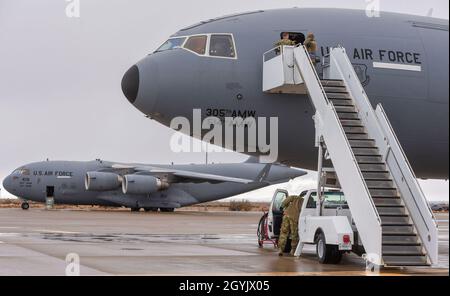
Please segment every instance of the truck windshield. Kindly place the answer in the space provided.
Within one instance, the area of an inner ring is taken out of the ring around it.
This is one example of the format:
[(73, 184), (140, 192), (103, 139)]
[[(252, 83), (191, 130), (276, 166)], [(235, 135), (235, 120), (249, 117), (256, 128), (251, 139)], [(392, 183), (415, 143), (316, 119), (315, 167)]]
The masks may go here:
[(180, 37), (176, 38), (171, 38), (168, 40), (155, 51), (156, 52), (160, 52), (173, 49), (176, 48), (180, 48), (183, 44), (186, 38), (184, 37)]
[[(332, 208), (343, 207), (347, 206), (347, 202), (343, 193), (341, 192), (332, 192), (328, 191), (323, 193), (324, 202), (323, 204), (324, 208)], [(310, 197), (307, 203), (307, 208), (316, 208), (317, 198), (317, 196), (316, 192), (312, 192), (314, 193), (311, 193)]]

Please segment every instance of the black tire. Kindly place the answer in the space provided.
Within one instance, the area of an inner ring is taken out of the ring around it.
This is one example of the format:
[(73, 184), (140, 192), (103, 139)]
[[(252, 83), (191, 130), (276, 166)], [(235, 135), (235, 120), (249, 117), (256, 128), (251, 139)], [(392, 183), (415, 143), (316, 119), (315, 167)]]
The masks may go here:
[(149, 207), (151, 208), (144, 208), (144, 211), (147, 212), (158, 212), (159, 209), (154, 207)]
[(339, 251), (338, 246), (334, 245), (330, 245), (326, 244), (326, 239), (324, 234), (320, 233), (318, 236), (316, 246), (316, 250), (319, 262), (322, 264), (337, 264), (341, 261), (342, 257), (342, 253), (343, 252)]
[(28, 210), (29, 208), (30, 207), (28, 202), (23, 202), (21, 205), (22, 210)]
[(140, 208), (131, 208), (131, 212), (139, 212), (140, 210)]
[(173, 208), (160, 208), (160, 211), (163, 212), (171, 213), (175, 211), (175, 209)]
[(334, 252), (333, 255), (333, 259), (331, 261), (332, 264), (339, 264), (341, 262), (343, 254), (343, 252), (339, 251), (338, 247), (336, 246), (334, 247), (336, 247)]

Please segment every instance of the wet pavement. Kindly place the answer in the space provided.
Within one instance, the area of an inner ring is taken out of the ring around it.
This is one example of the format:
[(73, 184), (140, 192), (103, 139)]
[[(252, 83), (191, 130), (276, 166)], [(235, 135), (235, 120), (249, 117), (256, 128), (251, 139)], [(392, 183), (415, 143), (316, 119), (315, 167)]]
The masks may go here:
[[(68, 253), (76, 253), (80, 259), (82, 275), (272, 275), (366, 275), (364, 261), (356, 255), (345, 255), (340, 265), (322, 265), (317, 262), (314, 246), (307, 246), (301, 259), (287, 256), (278, 257), (275, 248), (269, 244), (259, 249), (256, 240), (256, 229), (261, 213), (205, 212), (145, 213), (57, 210), (48, 211), (36, 209), (25, 211), (18, 209), (0, 209), (0, 275), (64, 275), (67, 267), (65, 260)], [(439, 264), (430, 268), (402, 268), (382, 269), (381, 275), (448, 275), (449, 240), (448, 214), (438, 214), (440, 237), (439, 248), (440, 256)]]

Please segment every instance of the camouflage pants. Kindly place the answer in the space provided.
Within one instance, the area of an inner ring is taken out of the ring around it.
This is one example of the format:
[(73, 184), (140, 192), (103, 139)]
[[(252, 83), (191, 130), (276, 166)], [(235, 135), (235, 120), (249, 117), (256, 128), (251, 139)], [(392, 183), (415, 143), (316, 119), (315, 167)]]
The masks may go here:
[(294, 253), (299, 241), (298, 228), (298, 221), (295, 221), (291, 218), (285, 215), (283, 217), (278, 244), (278, 245), (280, 252), (283, 252), (290, 234), (291, 237), (291, 253)]

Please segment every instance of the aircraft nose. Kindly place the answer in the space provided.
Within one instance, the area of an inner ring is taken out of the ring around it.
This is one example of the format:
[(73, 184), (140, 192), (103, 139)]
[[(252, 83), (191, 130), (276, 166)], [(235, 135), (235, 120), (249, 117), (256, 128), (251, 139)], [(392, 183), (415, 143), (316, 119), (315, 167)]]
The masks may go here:
[(12, 189), (11, 186), (12, 188), (12, 183), (11, 176), (7, 176), (3, 181), (3, 188), (6, 190), (11, 193)]
[(134, 65), (124, 74), (121, 85), (122, 86), (122, 90), (125, 96), (129, 101), (129, 102), (133, 104), (136, 100), (139, 88), (139, 80), (140, 78), (138, 66)]

